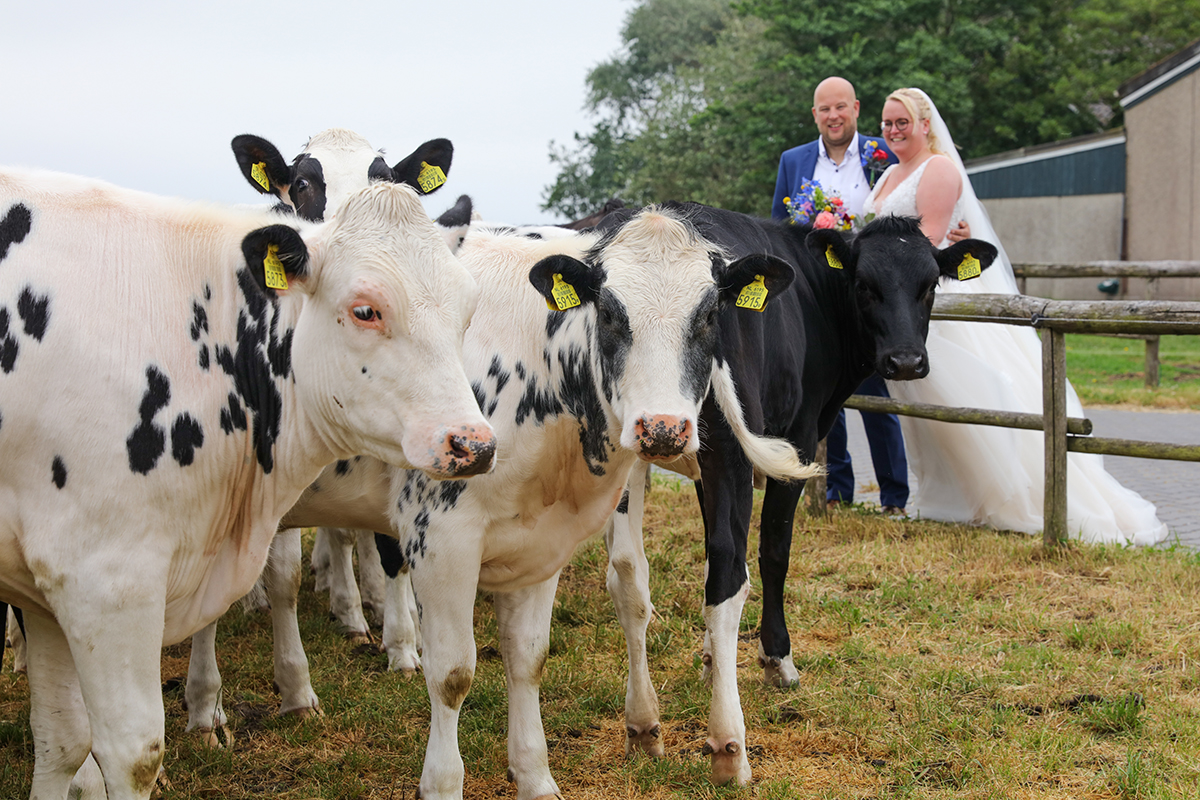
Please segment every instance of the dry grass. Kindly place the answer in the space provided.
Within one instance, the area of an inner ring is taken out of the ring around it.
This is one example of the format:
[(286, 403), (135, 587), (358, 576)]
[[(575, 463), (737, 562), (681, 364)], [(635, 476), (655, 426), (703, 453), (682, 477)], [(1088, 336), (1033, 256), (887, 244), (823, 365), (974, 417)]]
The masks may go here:
[[(786, 600), (801, 685), (791, 691), (764, 687), (756, 663), (757, 596), (746, 606), (739, 662), (755, 785), (743, 789), (711, 786), (702, 749), (710, 695), (699, 679), (703, 543), (691, 489), (659, 482), (648, 500), (647, 542), (657, 614), (649, 635), (652, 673), (660, 692), (668, 757), (656, 762), (623, 757), (624, 641), (604, 589), (603, 544), (594, 540), (580, 550), (561, 581), (543, 693), (543, 710), (553, 770), (566, 795), (573, 798), (1143, 798), (1200, 796), (1200, 562), (1192, 553), (1079, 546), (1048, 553), (1031, 537), (915, 521), (896, 522), (851, 509), (816, 524), (799, 521)], [(423, 681), (387, 673), (383, 656), (353, 651), (327, 618), (327, 600), (304, 591), (301, 613), (315, 685), (328, 716), (308, 721), (273, 718), (269, 620), (235, 613), (222, 628), (219, 653), (237, 741), (231, 751), (208, 751), (185, 733), (179, 680), (186, 673), (188, 644), (169, 648), (163, 659), (171, 798), (411, 798), (419, 780), (428, 712)], [(516, 796), (506, 779), (504, 681), (489, 602), (481, 596), (477, 616), (478, 671), (459, 726), (470, 799)], [(0, 798), (27, 796), (31, 762), (25, 678), (0, 675)]]

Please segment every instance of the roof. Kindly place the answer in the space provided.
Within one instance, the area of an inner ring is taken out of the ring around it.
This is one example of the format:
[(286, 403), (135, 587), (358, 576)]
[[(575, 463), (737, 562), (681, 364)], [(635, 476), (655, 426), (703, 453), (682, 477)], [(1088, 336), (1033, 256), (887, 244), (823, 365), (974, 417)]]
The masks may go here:
[(1120, 85), (1117, 92), (1121, 106), (1127, 109), (1147, 99), (1168, 86), (1200, 68), (1200, 40), (1196, 40), (1181, 50), (1160, 61), (1140, 74)]
[(1003, 152), (966, 161), (964, 165), (967, 174), (975, 174), (1053, 158), (1057, 158), (1100, 148), (1125, 144), (1125, 133), (1123, 128), (1119, 127), (1111, 130)]
[(1125, 132), (1119, 129), (1006, 152), (970, 161), (964, 165), (977, 196), (982, 199), (1110, 194), (1125, 192)]

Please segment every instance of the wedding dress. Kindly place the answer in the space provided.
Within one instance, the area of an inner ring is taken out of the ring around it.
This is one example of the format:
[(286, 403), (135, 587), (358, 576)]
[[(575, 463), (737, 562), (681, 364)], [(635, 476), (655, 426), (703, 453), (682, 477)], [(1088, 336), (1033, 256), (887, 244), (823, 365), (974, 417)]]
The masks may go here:
[[(918, 481), (911, 508), (923, 518), (984, 525), (1029, 533), (1043, 530), (1044, 446), (1041, 432), (941, 422), (900, 416), (910, 466)], [(891, 396), (902, 401), (1042, 413), (1041, 344), (1037, 334), (1029, 327), (956, 321), (932, 321), (927, 339), (930, 373), (924, 380), (887, 382)], [(1105, 470), (1101, 455), (1071, 453), (1068, 457), (1068, 535), (1086, 541), (1149, 545), (1163, 540), (1169, 531), (1158, 519), (1154, 505), (1120, 483)], [(916, 190), (929, 158), (879, 203), (876, 196), (896, 167), (884, 173), (864, 205), (864, 213), (917, 216)], [(942, 278), (938, 292), (1017, 293), (1009, 259), (1002, 254), (980, 277), (963, 282)], [(960, 161), (953, 156), (965, 186), (955, 206), (950, 225), (966, 217), (974, 236), (1001, 246), (981, 205), (972, 191)], [(1084, 416), (1078, 397), (1068, 383), (1068, 416)], [(938, 137), (943, 144), (951, 142), (942, 122)], [(930, 101), (936, 123), (942, 121)]]

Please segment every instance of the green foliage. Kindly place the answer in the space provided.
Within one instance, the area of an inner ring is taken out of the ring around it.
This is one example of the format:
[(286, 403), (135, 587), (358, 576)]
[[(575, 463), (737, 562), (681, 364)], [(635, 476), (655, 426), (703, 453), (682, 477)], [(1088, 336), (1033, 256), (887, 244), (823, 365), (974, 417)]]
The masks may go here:
[(599, 116), (593, 132), (576, 136), (575, 149), (551, 145), (551, 160), (560, 166), (559, 178), (546, 190), (544, 207), (575, 217), (593, 212), (614, 194), (632, 203), (690, 199), (764, 216), (768, 212), (780, 152), (818, 136), (810, 112), (812, 91), (823, 77), (840, 74), (855, 83), (862, 106), (859, 130), (874, 131), (885, 95), (899, 86), (920, 86), (936, 101), (966, 159), (1097, 131), (1122, 122), (1114, 90), (1149, 65), (1200, 36), (1200, 4), (1195, 0), (1021, 0), (866, 0), (845, 6), (804, 0), (642, 0), (627, 16), (623, 50), (588, 75), (589, 108)]

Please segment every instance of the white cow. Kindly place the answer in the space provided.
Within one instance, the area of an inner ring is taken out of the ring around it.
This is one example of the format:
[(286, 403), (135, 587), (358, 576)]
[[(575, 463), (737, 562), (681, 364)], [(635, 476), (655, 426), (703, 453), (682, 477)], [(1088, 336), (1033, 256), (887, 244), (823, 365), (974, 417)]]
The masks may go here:
[[(480, 285), (481, 302), (464, 341), (464, 358), (473, 387), (505, 454), (492, 474), (468, 481), (434, 483), (420, 473), (364, 463), (342, 476), (329, 467), (284, 519), (287, 525), (347, 524), (376, 530), (389, 516), (420, 604), (424, 648), (422, 664), (431, 700), (431, 729), (419, 793), (425, 799), (461, 797), (464, 772), (457, 746), (457, 719), (474, 674), (473, 606), (477, 589), (493, 592), (509, 692), (509, 766), (520, 800), (557, 795), (559, 790), (550, 772), (538, 705), (539, 681), (548, 650), (550, 617), (558, 576), (580, 542), (601, 529), (621, 500), (627, 476), (637, 460), (673, 459), (698, 448), (696, 422), (714, 371), (715, 312), (761, 275), (773, 291), (787, 285), (791, 269), (773, 258), (753, 256), (731, 264), (696, 235), (685, 220), (651, 209), (640, 214), (609, 241), (585, 234), (543, 241), (472, 229), (458, 255)], [(738, 436), (754, 463), (773, 476), (798, 478), (810, 475), (790, 446), (750, 435), (742, 426)], [(359, 519), (348, 524), (345, 513), (356, 508)]]
[[(380, 152), (355, 131), (332, 127), (313, 136), (289, 165), (273, 142), (250, 133), (234, 137), (230, 145), (243, 176), (258, 193), (277, 197), (280, 209), (318, 223), (338, 209), (348, 196), (374, 182), (392, 182), (410, 185), (425, 195), (441, 187), (452, 165), (453, 147), (448, 139), (429, 140), (389, 168)], [(300, 583), (301, 561), (299, 531), (285, 531), (274, 541), (258, 594), (269, 603), (273, 626), (274, 683), (280, 694), (279, 714), (302, 716), (321, 713), (319, 699), (312, 687), (307, 659), (299, 633), (294, 586)], [(194, 635), (184, 698), (189, 717), (187, 731), (198, 731), (205, 742), (216, 747), (233, 742), (221, 700), (221, 678), (216, 657), (216, 622)], [(331, 609), (354, 641), (370, 641), (370, 630), (362, 610), (362, 599), (353, 578), (351, 539), (321, 530), (313, 554), (319, 582), (330, 589)], [(364, 535), (359, 562), (378, 583), (376, 609), (383, 615), (383, 575), (372, 534)], [(454, 251), (461, 240), (456, 226), (439, 230)], [(410, 670), (419, 665), (415, 653), (403, 663)], [(349, 469), (350, 460), (338, 461), (338, 469)], [(397, 648), (396, 663), (402, 658)]]
[(91, 751), (103, 772), (108, 800), (148, 798), (162, 762), (164, 718), (159, 675), (160, 648), (205, 627), (254, 584), (281, 516), (328, 463), (360, 453), (447, 479), (489, 469), (496, 443), (462, 372), (461, 338), (479, 295), (471, 277), (451, 255), (409, 186), (382, 183), (352, 195), (329, 224), (281, 223), (276, 214), (183, 203), (58, 174), (3, 169), (0, 173), (0, 445), (5, 455), (0, 467), (0, 598), (25, 610), (36, 761), (31, 798), (64, 798), (73, 775)]

